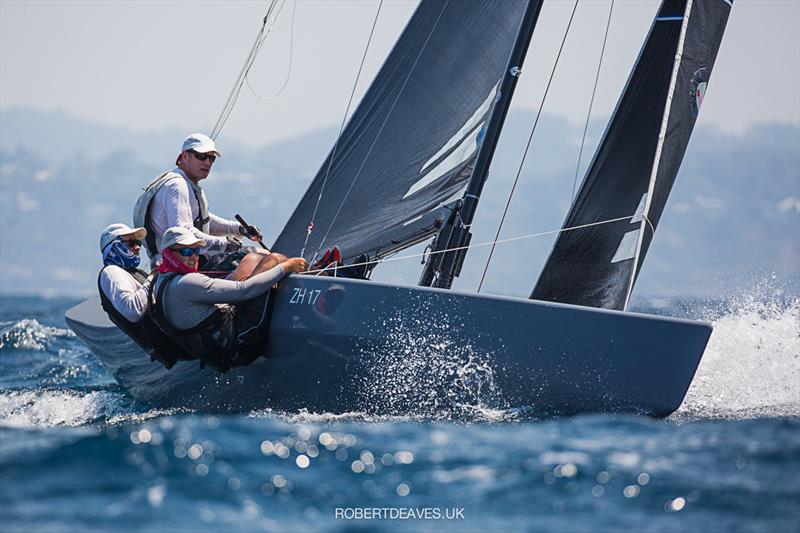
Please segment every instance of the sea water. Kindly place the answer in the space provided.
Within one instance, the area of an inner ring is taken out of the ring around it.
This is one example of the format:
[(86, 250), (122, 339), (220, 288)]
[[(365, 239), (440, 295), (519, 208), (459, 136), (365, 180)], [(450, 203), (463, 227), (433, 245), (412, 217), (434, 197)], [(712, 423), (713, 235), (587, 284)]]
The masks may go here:
[(715, 331), (682, 408), (664, 421), (635, 416), (594, 415), (540, 420), (531, 418), (523, 405), (500, 410), (479, 403), (437, 416), (377, 417), (359, 413), (282, 413), (265, 410), (225, 416), (155, 408), (132, 401), (65, 325), (62, 314), (76, 300), (3, 297), (0, 316), (0, 531), (284, 531), (288, 530), (491, 531), (797, 531), (800, 527), (800, 299), (764, 294), (727, 301), (646, 300), (638, 304), (641, 311), (713, 321)]

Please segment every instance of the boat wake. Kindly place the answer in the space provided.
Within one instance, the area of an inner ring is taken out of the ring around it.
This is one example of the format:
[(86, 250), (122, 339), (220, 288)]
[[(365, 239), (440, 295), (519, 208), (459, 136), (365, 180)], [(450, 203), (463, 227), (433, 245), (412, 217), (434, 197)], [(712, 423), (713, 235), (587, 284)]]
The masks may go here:
[(289, 424), (332, 425), (350, 423), (365, 423), (372, 424), (413, 422), (417, 423), (436, 422), (452, 422), (464, 424), (479, 423), (498, 423), (518, 421), (533, 418), (525, 415), (526, 409), (514, 408), (503, 409), (488, 407), (484, 405), (460, 405), (454, 409), (441, 411), (437, 413), (424, 413), (414, 412), (403, 414), (377, 414), (373, 412), (357, 411), (342, 413), (316, 413), (303, 410), (293, 413), (267, 409), (252, 411), (248, 416), (252, 418), (262, 418), (282, 421)]
[(736, 419), (759, 417), (800, 417), (800, 298), (785, 299), (780, 293), (768, 298), (752, 295), (733, 301), (726, 310), (713, 319), (714, 332), (682, 406), (671, 418), (677, 420), (707, 419), (711, 418)]

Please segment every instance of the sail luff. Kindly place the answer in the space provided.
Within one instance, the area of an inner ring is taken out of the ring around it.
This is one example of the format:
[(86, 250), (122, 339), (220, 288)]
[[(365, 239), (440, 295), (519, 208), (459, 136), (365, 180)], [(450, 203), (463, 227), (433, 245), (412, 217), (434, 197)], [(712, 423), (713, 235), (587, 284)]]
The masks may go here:
[(663, 114), (661, 128), (659, 132), (658, 143), (646, 195), (645, 204), (639, 230), (637, 243), (627, 291), (624, 303), (623, 310), (627, 310), (638, 271), (645, 232), (649, 223), (649, 215), (656, 183), (657, 176), (667, 130), (674, 93), (681, 64), (686, 35), (692, 8), (693, 0), (687, 0), (679, 39), (678, 46)]

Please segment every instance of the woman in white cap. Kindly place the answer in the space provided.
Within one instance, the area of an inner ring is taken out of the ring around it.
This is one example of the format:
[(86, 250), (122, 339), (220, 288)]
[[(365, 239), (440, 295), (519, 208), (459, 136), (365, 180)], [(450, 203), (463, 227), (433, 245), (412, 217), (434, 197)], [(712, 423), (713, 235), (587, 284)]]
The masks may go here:
[(236, 268), (241, 264), (254, 265), (261, 259), (242, 260), (249, 255), (260, 255), (269, 257), (270, 267), (286, 260), (284, 255), (254, 248), (249, 252), (242, 247), (239, 237), (246, 237), (256, 242), (263, 240), (261, 233), (256, 226), (245, 227), (235, 220), (226, 219), (210, 212), (206, 195), (198, 182), (208, 177), (214, 162), (221, 154), (212, 139), (201, 133), (193, 133), (184, 140), (174, 168), (157, 176), (146, 188), (137, 201), (133, 214), (134, 224), (147, 228), (148, 234), (145, 244), (152, 265), (160, 261), (158, 239), (170, 227), (181, 226), (187, 228), (199, 239), (206, 243), (202, 249), (201, 270), (206, 271), (229, 272), (237, 269), (236, 274), (231, 274), (230, 279), (242, 280), (256, 273), (250, 268)]
[(156, 281), (151, 289), (149, 316), (171, 338), (201, 362), (201, 366), (209, 365), (221, 372), (250, 363), (260, 355), (265, 340), (265, 328), (261, 327), (265, 318), (270, 288), (287, 274), (305, 271), (307, 264), (304, 258), (288, 259), (241, 282), (224, 279), (215, 279), (198, 272), (199, 252), (206, 243), (184, 227), (172, 227), (165, 232), (161, 240), (162, 259)]
[(141, 244), (146, 235), (145, 228), (132, 228), (120, 222), (109, 226), (101, 234), (100, 243), (103, 265), (98, 277), (98, 290), (103, 308), (113, 323), (131, 338), (150, 355), (153, 360), (157, 360), (169, 368), (174, 365), (177, 360), (191, 357), (161, 332), (147, 316), (148, 294), (152, 278), (139, 269)]

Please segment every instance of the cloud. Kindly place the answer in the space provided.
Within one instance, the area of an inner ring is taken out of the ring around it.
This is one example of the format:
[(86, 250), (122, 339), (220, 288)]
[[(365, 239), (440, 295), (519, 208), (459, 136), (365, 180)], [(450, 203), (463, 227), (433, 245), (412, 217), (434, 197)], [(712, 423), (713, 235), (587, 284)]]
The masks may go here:
[(54, 174), (53, 170), (49, 168), (38, 170), (33, 176), (34, 181), (45, 182), (49, 180)]
[(38, 210), (40, 206), (39, 201), (32, 197), (24, 191), (17, 191), (17, 208), (21, 211), (29, 211)]
[(704, 210), (722, 210), (725, 206), (725, 202), (722, 198), (718, 197), (714, 197), (702, 195), (697, 195), (694, 199), (695, 204), (699, 207)]
[(792, 210), (796, 211), (800, 214), (800, 199), (793, 196), (788, 196), (780, 201), (777, 206), (779, 212), (784, 212)]

